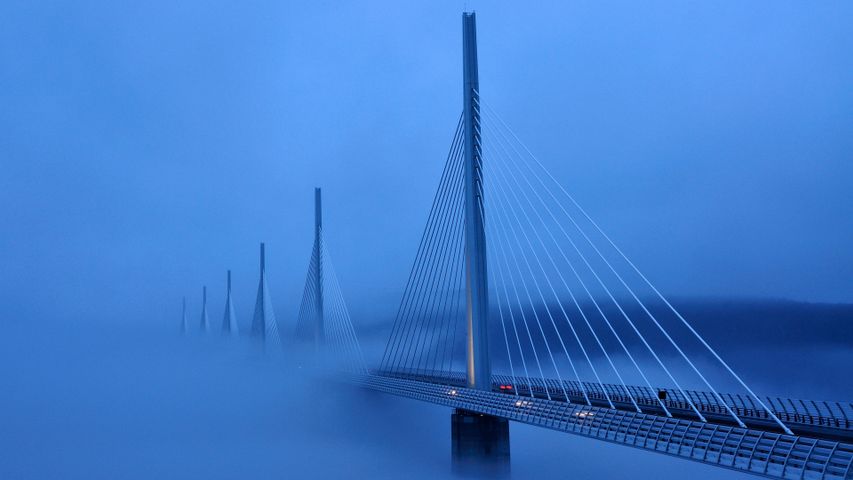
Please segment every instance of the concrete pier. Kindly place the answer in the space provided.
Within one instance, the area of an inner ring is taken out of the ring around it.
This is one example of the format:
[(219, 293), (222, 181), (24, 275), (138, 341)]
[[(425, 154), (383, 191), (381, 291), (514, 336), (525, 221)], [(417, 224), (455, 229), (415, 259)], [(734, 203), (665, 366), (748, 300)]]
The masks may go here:
[(472, 412), (460, 409), (456, 409), (451, 417), (452, 455), (452, 468), (454, 473), (467, 476), (482, 476), (487, 475), (493, 478), (509, 477), (510, 466), (509, 423), (507, 419)]

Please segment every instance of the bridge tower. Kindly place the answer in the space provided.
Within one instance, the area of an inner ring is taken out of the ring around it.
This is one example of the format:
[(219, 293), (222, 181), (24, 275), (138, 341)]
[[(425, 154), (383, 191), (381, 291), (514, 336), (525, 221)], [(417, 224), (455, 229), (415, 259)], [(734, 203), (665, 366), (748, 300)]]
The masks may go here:
[(464, 179), (465, 249), (466, 291), (467, 308), (466, 313), (467, 335), (467, 384), (470, 389), (491, 390), (491, 373), (488, 344), (488, 328), (487, 324), (489, 311), (484, 218), (481, 135), (476, 30), (475, 12), (463, 13), (463, 87), (464, 155), (463, 159)]
[(315, 223), (314, 250), (316, 257), (313, 263), (314, 270), (315, 314), (313, 329), (313, 334), (316, 352), (320, 350), (325, 341), (324, 318), (323, 266), (322, 219), (322, 208), (321, 187), (315, 188)]
[[(489, 312), (487, 270), (487, 259), (483, 194), (482, 157), (479, 88), (475, 13), (463, 12), (463, 119), (464, 125), (463, 148), (465, 238), (466, 314), (467, 339), (466, 344), (467, 388), (491, 391), (491, 369), (488, 344), (488, 320)], [(509, 427), (507, 419), (456, 409), (451, 418), (452, 456), (453, 468), (457, 473), (503, 477), (509, 472)]]
[(265, 245), (262, 241), (260, 245), (260, 276), (256, 301), (251, 327), (251, 336), (259, 341), (262, 345), (266, 346), (270, 344), (274, 347), (272, 351), (281, 350), (281, 344), (277, 324), (269, 291), (265, 265)]
[(232, 298), (232, 293), (231, 270), (227, 270), (227, 286), (225, 310), (221, 330), (224, 335), (235, 335), (238, 333), (238, 329), (235, 311)]
[(200, 322), (200, 331), (204, 333), (209, 329), (210, 325), (207, 310), (207, 291), (206, 286), (203, 286), (203, 300), (201, 317)]
[(266, 307), (269, 297), (266, 279), (265, 258), (265, 245), (262, 241), (260, 245), (260, 278), (256, 300), (256, 304), (251, 327), (251, 336), (259, 339), (264, 340), (267, 332)]

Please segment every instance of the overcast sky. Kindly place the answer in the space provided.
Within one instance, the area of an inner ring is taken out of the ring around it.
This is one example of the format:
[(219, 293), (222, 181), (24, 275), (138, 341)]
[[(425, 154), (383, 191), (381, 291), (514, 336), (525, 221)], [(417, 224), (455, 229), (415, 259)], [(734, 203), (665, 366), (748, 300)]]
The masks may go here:
[[(213, 318), (219, 318), (227, 268), (234, 269), (237, 312), (245, 321), (255, 300), (258, 242), (267, 241), (271, 289), (282, 319), (294, 317), (311, 248), (314, 186), (324, 187), (326, 240), (353, 310), (393, 316), (412, 261), (461, 107), (461, 2), (102, 1), (42, 2), (7, 0), (0, 4), (0, 296), (6, 316), (23, 321), (39, 317), (67, 321), (178, 322), (181, 295), (187, 295), (196, 311), (203, 283), (210, 286)], [(838, 302), (853, 301), (853, 193), (853, 2), (748, 1), (538, 2), (467, 2), (478, 14), (481, 93), (532, 150), (664, 292), (678, 296), (752, 296)]]

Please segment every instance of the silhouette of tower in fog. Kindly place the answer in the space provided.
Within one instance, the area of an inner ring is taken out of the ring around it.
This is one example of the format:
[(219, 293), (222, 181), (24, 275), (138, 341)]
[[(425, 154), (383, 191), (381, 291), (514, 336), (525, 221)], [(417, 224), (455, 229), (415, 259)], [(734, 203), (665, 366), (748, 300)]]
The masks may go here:
[(238, 332), (238, 327), (232, 299), (231, 276), (231, 271), (228, 269), (227, 276), (227, 288), (225, 309), (222, 324), (222, 333), (226, 335), (231, 334), (236, 335)]
[(315, 306), (315, 317), (313, 333), (315, 346), (319, 352), (325, 341), (323, 289), (323, 253), (322, 230), (322, 212), (321, 189), (315, 187), (315, 229), (314, 248), (315, 258), (312, 264), (314, 272), (315, 290), (314, 288), (315, 296), (314, 300)]
[(281, 344), (275, 317), (268, 287), (265, 268), (265, 244), (261, 242), (260, 249), (260, 277), (254, 313), (252, 322), (251, 333), (252, 337), (261, 341), (264, 345), (268, 344), (280, 346)]
[(203, 286), (203, 300), (201, 317), (200, 322), (200, 330), (205, 333), (209, 328), (209, 320), (207, 312), (207, 293), (206, 286)]

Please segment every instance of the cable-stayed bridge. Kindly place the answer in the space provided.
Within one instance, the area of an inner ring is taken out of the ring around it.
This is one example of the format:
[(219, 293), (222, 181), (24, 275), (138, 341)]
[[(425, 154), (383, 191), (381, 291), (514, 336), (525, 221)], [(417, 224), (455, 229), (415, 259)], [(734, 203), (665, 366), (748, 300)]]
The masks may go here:
[[(524, 423), (766, 477), (800, 479), (853, 479), (853, 403), (767, 397), (753, 390), (601, 228), (479, 94), (475, 14), (463, 13), (463, 110), (457, 122), (433, 202), (387, 345), (377, 366), (367, 367), (323, 235), (320, 190), (316, 190), (315, 236), (294, 337), (312, 345), (318, 360), (344, 370), (348, 380), (368, 389), (452, 407), (453, 452), (461, 462), (474, 455), (506, 459), (509, 453), (509, 420)], [(255, 337), (279, 340), (266, 283), (262, 249), (261, 277), (252, 332)]]
[[(401, 305), (379, 368), (358, 380), (366, 387), (453, 407), (468, 412), (523, 422), (756, 474), (786, 478), (852, 478), (851, 404), (770, 398), (758, 395), (660, 292), (538, 160), (480, 95), (474, 13), (463, 17), (463, 107)], [(716, 384), (724, 380), (742, 393), (724, 393)]]

